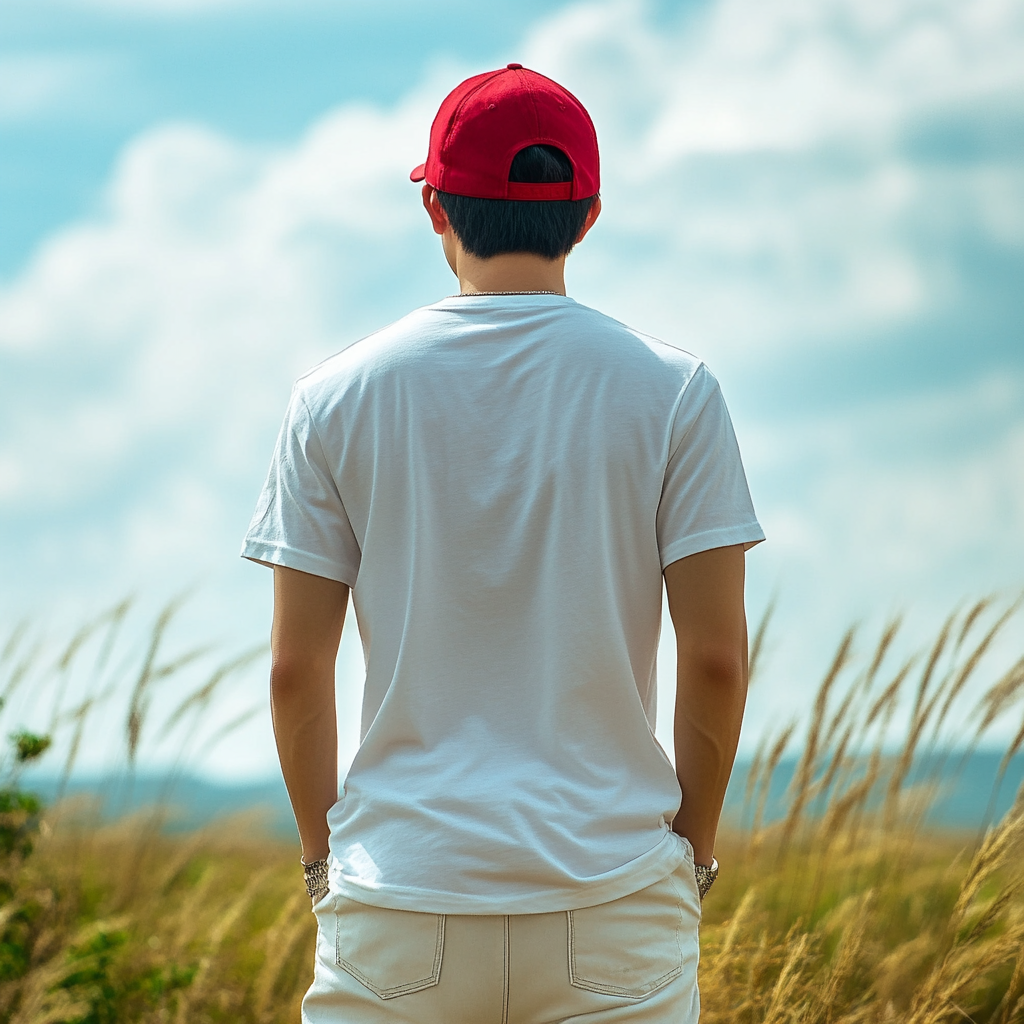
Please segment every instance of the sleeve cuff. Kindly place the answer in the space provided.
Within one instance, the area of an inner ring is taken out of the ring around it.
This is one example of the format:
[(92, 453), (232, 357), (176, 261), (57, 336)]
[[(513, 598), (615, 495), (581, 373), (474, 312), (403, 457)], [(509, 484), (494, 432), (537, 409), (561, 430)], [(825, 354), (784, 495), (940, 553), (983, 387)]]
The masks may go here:
[(740, 526), (724, 527), (699, 533), (675, 540), (664, 547), (661, 552), (662, 569), (674, 562), (693, 554), (716, 548), (743, 544), (745, 551), (765, 540), (765, 536), (759, 524), (754, 521)]
[(279, 544), (247, 539), (243, 545), (240, 556), (268, 567), (281, 566), (340, 582), (353, 588), (358, 574), (358, 567), (343, 566), (320, 555), (292, 548)]

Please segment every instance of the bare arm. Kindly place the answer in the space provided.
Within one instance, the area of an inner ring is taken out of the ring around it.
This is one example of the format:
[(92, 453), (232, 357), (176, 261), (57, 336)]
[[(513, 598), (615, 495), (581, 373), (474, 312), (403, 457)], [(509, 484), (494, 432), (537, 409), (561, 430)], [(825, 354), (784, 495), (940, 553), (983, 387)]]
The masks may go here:
[(677, 777), (683, 793), (682, 805), (671, 827), (692, 842), (696, 863), (711, 865), (718, 825), (737, 746), (747, 692), (747, 636), (744, 603), (744, 548), (739, 545), (701, 552), (672, 563), (664, 569), (669, 606), (677, 641), (677, 683), (674, 732)]
[(337, 731), (335, 705), (335, 664), (350, 591), (346, 584), (275, 565), (274, 570), (274, 613), (272, 634), (271, 707), (278, 754), (300, 836), (303, 860), (308, 863), (328, 856), (327, 812), (337, 799)]

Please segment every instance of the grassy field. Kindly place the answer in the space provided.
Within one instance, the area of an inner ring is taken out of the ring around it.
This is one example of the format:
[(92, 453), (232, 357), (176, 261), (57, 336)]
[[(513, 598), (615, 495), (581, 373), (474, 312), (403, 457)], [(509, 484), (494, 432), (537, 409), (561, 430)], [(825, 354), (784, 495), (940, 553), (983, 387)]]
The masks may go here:
[[(719, 840), (722, 877), (707, 899), (702, 930), (702, 1019), (710, 1024), (973, 1021), (1000, 1024), (1024, 1021), (1024, 799), (989, 829), (972, 834), (930, 833), (920, 824), (931, 802), (941, 797), (935, 776), (920, 776), (921, 756), (942, 749), (943, 727), (952, 719), (967, 745), (978, 743), (994, 723), (1019, 715), (1024, 696), (1024, 658), (985, 679), (986, 654), (1015, 611), (984, 602), (949, 618), (930, 649), (891, 667), (896, 627), (891, 627), (857, 660), (854, 636), (844, 638), (805, 723), (789, 723), (765, 737), (751, 771), (742, 825)], [(162, 833), (158, 814), (144, 814), (103, 827), (85, 807), (65, 804), (40, 813), (18, 785), (18, 767), (45, 754), (46, 738), (23, 733), (14, 736), (0, 817), (0, 1022), (293, 1022), (310, 975), (314, 925), (302, 887), (294, 845), (262, 838), (253, 823), (236, 819), (184, 837)], [(127, 690), (127, 747), (136, 751), (145, 734), (145, 694), (163, 662), (150, 650)], [(782, 819), (765, 824), (763, 810), (769, 781), (790, 745), (802, 751)], [(8, 690), (21, 662), (9, 649), (4, 660)], [(901, 714), (903, 745), (894, 750), (889, 735)], [(1024, 726), (1008, 744), (1007, 759), (1024, 744)], [(755, 675), (764, 632), (752, 644)]]

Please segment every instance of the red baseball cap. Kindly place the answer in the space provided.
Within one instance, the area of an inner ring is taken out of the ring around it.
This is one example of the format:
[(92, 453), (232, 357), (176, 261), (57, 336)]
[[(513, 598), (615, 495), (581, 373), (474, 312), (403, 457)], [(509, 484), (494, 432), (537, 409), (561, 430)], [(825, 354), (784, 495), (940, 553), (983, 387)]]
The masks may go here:
[[(427, 161), (411, 171), (411, 181), (424, 181), (441, 191), (469, 197), (508, 200), (559, 200), (588, 198), (599, 192), (599, 155), (595, 128), (585, 108), (571, 93), (550, 79), (513, 62), (504, 68), (467, 79), (445, 98), (432, 124)], [(553, 146), (565, 153), (573, 168), (572, 182), (546, 183), (509, 182), (508, 177), (512, 160), (519, 151), (537, 143)]]

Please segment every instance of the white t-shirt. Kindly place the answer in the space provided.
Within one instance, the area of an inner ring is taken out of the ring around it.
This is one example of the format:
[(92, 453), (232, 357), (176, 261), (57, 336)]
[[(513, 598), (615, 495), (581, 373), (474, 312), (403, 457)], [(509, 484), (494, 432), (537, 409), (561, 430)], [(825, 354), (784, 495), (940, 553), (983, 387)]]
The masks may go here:
[(433, 913), (530, 913), (573, 909), (616, 899), (652, 883), (679, 866), (684, 848), (669, 826), (681, 794), (671, 763), (653, 735), (664, 565), (703, 550), (764, 539), (752, 507), (733, 429), (716, 380), (699, 360), (560, 295), (455, 296), (422, 308), (328, 359), (297, 381), (268, 477), (243, 548), (243, 556), (350, 584), (366, 660), (360, 746), (329, 819), (333, 887), (361, 903)]

